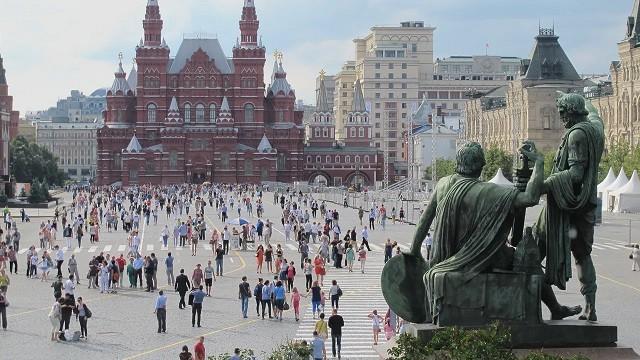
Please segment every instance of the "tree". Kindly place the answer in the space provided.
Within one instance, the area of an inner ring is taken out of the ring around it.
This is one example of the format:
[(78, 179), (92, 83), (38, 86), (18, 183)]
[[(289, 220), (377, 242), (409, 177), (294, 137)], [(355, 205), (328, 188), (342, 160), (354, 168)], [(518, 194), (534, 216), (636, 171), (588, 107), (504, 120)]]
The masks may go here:
[[(451, 175), (455, 173), (455, 160), (449, 160), (441, 158), (437, 158), (435, 163), (436, 169), (436, 181), (444, 177)], [(424, 178), (428, 180), (432, 180), (432, 166), (428, 166), (425, 171)]]
[(45, 188), (42, 183), (36, 179), (34, 179), (31, 184), (31, 191), (28, 200), (31, 203), (39, 203), (44, 202), (48, 200), (48, 191), (45, 192)]
[(67, 176), (57, 167), (57, 160), (52, 153), (45, 148), (34, 143), (30, 143), (22, 136), (18, 136), (10, 143), (10, 168), (13, 176), (17, 182), (31, 183), (35, 179), (42, 179), (47, 185), (63, 185)]
[(546, 151), (548, 152), (544, 152), (544, 178), (546, 179), (551, 173), (553, 169), (555, 156), (555, 151)]
[(489, 180), (497, 173), (498, 169), (502, 169), (503, 174), (506, 178), (511, 179), (512, 177), (513, 160), (513, 156), (501, 149), (496, 147), (489, 147), (485, 153), (486, 164), (483, 170), (482, 176), (485, 181)]

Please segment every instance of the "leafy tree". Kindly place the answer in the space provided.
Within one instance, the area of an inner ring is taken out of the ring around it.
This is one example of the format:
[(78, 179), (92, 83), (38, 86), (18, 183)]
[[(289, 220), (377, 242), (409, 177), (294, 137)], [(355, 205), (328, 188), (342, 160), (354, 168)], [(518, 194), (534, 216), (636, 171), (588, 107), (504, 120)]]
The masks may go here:
[[(441, 158), (437, 158), (435, 163), (436, 169), (436, 181), (446, 176), (451, 175), (455, 173), (455, 160), (449, 160)], [(424, 178), (431, 181), (432, 173), (432, 166), (428, 166), (425, 171)]]
[(555, 157), (555, 151), (546, 151), (548, 152), (544, 152), (544, 175), (545, 179), (550, 175), (553, 169), (554, 164), (553, 164)]
[(28, 200), (31, 203), (40, 203), (46, 201), (48, 197), (48, 193), (45, 193), (45, 189), (42, 183), (36, 179), (35, 178), (31, 184), (31, 191)]
[(498, 169), (502, 169), (503, 174), (506, 178), (510, 179), (512, 178), (513, 160), (513, 155), (508, 154), (507, 152), (499, 148), (495, 147), (489, 147), (485, 152), (485, 156), (486, 164), (483, 170), (482, 177), (486, 180), (490, 179), (497, 173)]
[(17, 182), (22, 182), (29, 183), (36, 179), (43, 179), (47, 185), (63, 185), (66, 175), (57, 167), (57, 160), (50, 151), (45, 148), (34, 143), (30, 143), (22, 136), (18, 136), (10, 143), (10, 168), (13, 176)]

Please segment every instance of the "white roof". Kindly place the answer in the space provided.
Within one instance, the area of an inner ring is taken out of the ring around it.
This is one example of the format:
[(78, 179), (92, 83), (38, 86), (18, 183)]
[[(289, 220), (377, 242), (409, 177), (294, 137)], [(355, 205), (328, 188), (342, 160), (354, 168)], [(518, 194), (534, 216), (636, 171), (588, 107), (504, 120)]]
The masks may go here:
[(179, 110), (176, 98), (177, 97), (173, 96), (170, 104), (169, 111), (170, 112), (179, 112)]
[(125, 151), (130, 153), (134, 152), (138, 153), (142, 151), (142, 147), (135, 134), (134, 134), (129, 143)]
[(599, 184), (598, 183), (597, 190), (598, 192), (602, 192), (604, 190), (615, 181), (616, 177), (614, 172), (612, 168), (610, 168), (607, 175), (603, 181)]
[(632, 175), (629, 181), (623, 186), (617, 190), (613, 192), (614, 195), (629, 194), (640, 194), (640, 179), (638, 176), (637, 170), (634, 170)]
[(220, 111), (224, 113), (230, 113), (230, 108), (227, 97), (225, 95), (224, 97), (221, 106)]
[(607, 192), (611, 192), (620, 188), (624, 186), (628, 181), (628, 179), (624, 171), (624, 168), (621, 168), (619, 175), (613, 183), (606, 187)]
[(503, 186), (513, 186), (513, 183), (511, 182), (504, 176), (501, 168), (499, 168), (496, 174), (489, 182), (492, 183)]
[(258, 152), (263, 153), (270, 152), (273, 148), (265, 134), (262, 138), (257, 148)]

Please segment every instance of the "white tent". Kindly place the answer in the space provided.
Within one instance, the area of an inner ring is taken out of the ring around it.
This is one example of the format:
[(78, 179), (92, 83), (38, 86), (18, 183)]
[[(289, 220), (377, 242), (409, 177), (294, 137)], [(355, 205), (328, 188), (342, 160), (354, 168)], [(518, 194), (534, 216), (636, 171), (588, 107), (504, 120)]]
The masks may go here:
[(499, 168), (495, 176), (490, 180), (488, 182), (503, 186), (507, 186), (512, 187), (515, 185), (511, 182), (504, 176), (501, 168)]
[(614, 191), (622, 187), (628, 183), (628, 179), (624, 171), (624, 168), (621, 168), (619, 175), (613, 183), (606, 187), (602, 194), (604, 200), (606, 197), (606, 208), (604, 205), (605, 201), (603, 200), (603, 211), (610, 211), (613, 209), (611, 200), (613, 200), (612, 196), (611, 196)]
[(627, 184), (612, 193), (614, 200), (614, 211), (619, 212), (640, 212), (640, 179), (636, 170), (633, 173)]
[(610, 168), (606, 177), (597, 187), (597, 195), (602, 201), (602, 209), (606, 210), (608, 208), (607, 204), (608, 202), (606, 197), (603, 197), (603, 193), (609, 185), (611, 185), (616, 179), (615, 173), (614, 172), (612, 168)]

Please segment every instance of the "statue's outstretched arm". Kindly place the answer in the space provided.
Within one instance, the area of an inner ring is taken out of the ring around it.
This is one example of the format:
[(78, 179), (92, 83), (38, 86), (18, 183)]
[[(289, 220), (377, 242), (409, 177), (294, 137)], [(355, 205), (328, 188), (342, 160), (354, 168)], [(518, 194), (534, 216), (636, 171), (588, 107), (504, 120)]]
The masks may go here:
[(514, 207), (518, 208), (534, 206), (539, 203), (540, 196), (543, 192), (544, 182), (544, 157), (534, 149), (535, 147), (529, 151), (523, 148), (519, 150), (526, 155), (529, 160), (534, 161), (534, 166), (532, 175), (527, 184), (525, 192), (518, 193), (514, 202)]
[(437, 186), (432, 195), (431, 199), (418, 224), (414, 237), (413, 242), (411, 246), (410, 253), (417, 256), (421, 254), (421, 247), (424, 240), (428, 232), (435, 217), (437, 205)]

